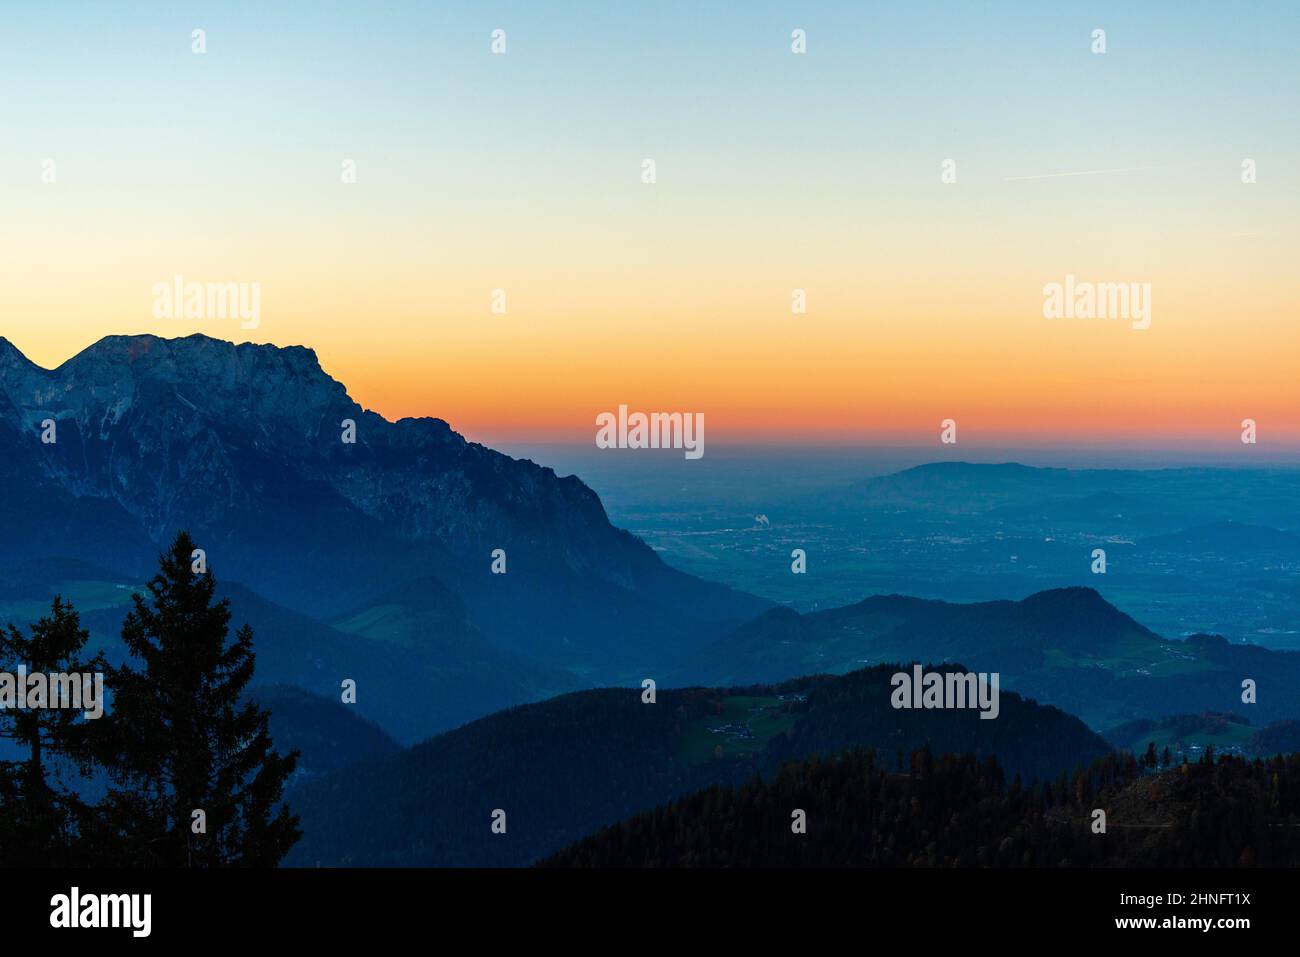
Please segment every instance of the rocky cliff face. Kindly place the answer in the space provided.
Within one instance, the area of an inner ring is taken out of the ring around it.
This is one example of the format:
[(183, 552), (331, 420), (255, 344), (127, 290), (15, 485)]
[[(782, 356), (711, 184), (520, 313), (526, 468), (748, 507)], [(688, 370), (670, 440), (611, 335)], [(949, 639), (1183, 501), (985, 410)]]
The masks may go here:
[[(57, 422), (57, 449), (42, 458), (45, 475), (73, 494), (115, 500), (160, 540), (186, 522), (214, 526), (257, 508), (271, 473), (290, 474), (299, 485), (316, 483), (365, 516), (383, 523), (399, 538), (478, 545), (506, 535), (511, 523), (529, 524), (541, 532), (579, 532), (587, 545), (616, 540), (596, 496), (583, 483), (469, 443), (436, 418), (390, 422), (352, 402), (343, 385), (326, 374), (309, 348), (227, 343), (198, 335), (178, 340), (138, 336), (106, 338), (51, 372), (30, 364), (8, 343), (1, 385), (16, 409), (19, 431), (37, 441), (44, 419)], [(343, 421), (356, 422), (356, 444), (342, 442)], [(570, 554), (575, 566), (590, 552), (580, 548)]]
[[(415, 577), (435, 575), (463, 594), (480, 623), (512, 645), (532, 651), (615, 643), (624, 631), (647, 649), (676, 643), (694, 631), (694, 623), (741, 617), (760, 607), (756, 601), (671, 571), (641, 541), (611, 525), (596, 494), (579, 480), (466, 441), (438, 418), (387, 420), (355, 403), (307, 348), (230, 343), (199, 335), (171, 340), (150, 336), (108, 336), (54, 370), (42, 370), (0, 339), (0, 440), (8, 485), (25, 482), (58, 509), (91, 508), (91, 524), (130, 520), (140, 535), (109, 534), (105, 552), (78, 556), (132, 570), (153, 556), (141, 556), (141, 539), (157, 547), (185, 527), (206, 547), (215, 570), (298, 609), (327, 616)], [(27, 528), (28, 541), (0, 555), (57, 554), (60, 545)], [(490, 575), (490, 552), (496, 547), (507, 550), (507, 575)], [(57, 442), (41, 443), (42, 421), (57, 425)], [(355, 422), (355, 443), (343, 442), (345, 420)], [(25, 522), (9, 511), (15, 530)]]

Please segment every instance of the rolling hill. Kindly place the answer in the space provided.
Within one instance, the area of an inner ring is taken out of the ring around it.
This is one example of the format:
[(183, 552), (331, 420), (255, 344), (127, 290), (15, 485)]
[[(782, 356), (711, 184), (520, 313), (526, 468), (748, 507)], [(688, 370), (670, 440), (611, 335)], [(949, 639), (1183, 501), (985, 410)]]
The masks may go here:
[[(514, 704), (541, 699), (582, 686), (582, 681), (568, 671), (544, 665), (496, 646), (468, 621), (464, 603), (436, 579), (425, 577), (406, 582), (331, 624), (280, 606), (239, 583), (218, 582), (217, 596), (230, 601), (234, 623), (254, 626), (255, 684), (291, 686), (337, 703), (344, 678), (357, 682), (356, 712), (380, 725), (386, 733), (407, 744)], [(0, 569), (0, 622), (30, 622), (48, 611), (49, 600), (58, 593), (75, 604), (91, 634), (91, 649), (102, 650), (116, 663), (125, 654), (118, 636), (133, 593), (144, 587), (130, 576), (74, 559), (43, 558)]]
[[(304, 783), (288, 793), (289, 804), (301, 815), (304, 837), (286, 862), (295, 865), (358, 866), (506, 866), (526, 864), (623, 817), (710, 784), (741, 782), (756, 773), (772, 774), (782, 761), (851, 744), (876, 746), (891, 754), (926, 745), (943, 750), (973, 747), (998, 757), (1027, 777), (1054, 774), (1107, 753), (1108, 746), (1074, 717), (1003, 691), (999, 718), (982, 721), (974, 711), (898, 711), (890, 705), (889, 678), (893, 665), (839, 677), (824, 676), (749, 688), (660, 690), (655, 704), (643, 703), (641, 689), (603, 689), (576, 693), (494, 714), (392, 756)], [(507, 832), (493, 834), (490, 817), (498, 809), (506, 812)]]
[(1195, 635), (1184, 641), (1163, 639), (1108, 603), (1094, 589), (1074, 587), (1040, 592), (1021, 600), (961, 604), (896, 596), (876, 596), (844, 608), (801, 614), (788, 609), (772, 609), (701, 649), (670, 676), (670, 683), (728, 684), (765, 681), (790, 674), (824, 672), (839, 673), (879, 662), (921, 658), (962, 662), (974, 670), (1001, 673), (1003, 685), (1077, 715), (1097, 729), (1137, 718), (1198, 711), (1227, 711), (1242, 708), (1242, 681), (1252, 679), (1259, 689), (1257, 704), (1248, 706), (1257, 725), (1295, 716), (1300, 680), (1300, 654), (1231, 643), (1217, 636)]

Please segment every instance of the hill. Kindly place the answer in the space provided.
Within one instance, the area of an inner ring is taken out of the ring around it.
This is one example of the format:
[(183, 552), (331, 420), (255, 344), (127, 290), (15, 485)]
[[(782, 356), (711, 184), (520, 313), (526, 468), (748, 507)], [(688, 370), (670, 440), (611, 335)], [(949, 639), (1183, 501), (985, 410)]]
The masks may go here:
[(1252, 720), (1261, 724), (1294, 716), (1295, 691), (1300, 688), (1300, 654), (1230, 643), (1218, 636), (1196, 635), (1184, 641), (1163, 639), (1108, 603), (1094, 589), (1073, 587), (1040, 592), (1019, 601), (998, 601), (961, 604), (891, 595), (874, 597), (844, 608), (800, 614), (789, 609), (773, 609), (700, 649), (670, 676), (673, 683), (738, 683), (770, 680), (779, 675), (815, 672), (841, 673), (873, 663), (922, 657), (932, 660), (960, 661), (974, 670), (1000, 673), (1005, 686), (1078, 715), (1094, 727), (1107, 727), (1138, 718), (1198, 711), (1229, 711), (1241, 708), (1242, 681), (1248, 678), (1271, 690), (1250, 707)]
[(270, 732), (276, 748), (281, 754), (297, 749), (300, 754), (293, 781), (300, 780), (339, 770), (351, 765), (393, 754), (400, 750), (399, 745), (376, 725), (357, 716), (355, 711), (335, 700), (324, 698), (287, 685), (270, 685), (251, 688), (248, 697), (270, 713)]
[[(408, 744), (513, 704), (546, 698), (581, 686), (580, 679), (568, 671), (543, 665), (494, 644), (467, 620), (465, 604), (438, 580), (423, 576), (404, 583), (331, 624), (281, 606), (241, 584), (218, 581), (217, 595), (230, 601), (233, 621), (253, 626), (257, 684), (293, 686), (329, 700), (339, 701), (342, 680), (351, 679), (357, 683), (357, 715), (376, 722), (391, 736)], [(144, 588), (133, 576), (70, 558), (52, 557), (24, 562), (0, 571), (0, 622), (27, 623), (48, 612), (49, 600), (58, 593), (75, 604), (91, 634), (91, 645), (117, 663), (124, 653), (118, 636), (133, 593)]]
[(1293, 470), (1262, 470), (1253, 472), (1208, 468), (1124, 469), (1076, 469), (1032, 467), (1017, 463), (990, 464), (955, 461), (930, 463), (809, 495), (791, 506), (799, 512), (836, 516), (840, 520), (869, 515), (873, 521), (916, 520), (925, 518), (960, 517), (966, 534), (985, 525), (1021, 530), (1041, 527), (1046, 520), (1057, 533), (1080, 530), (1098, 538), (1121, 534), (1155, 537), (1199, 525), (1238, 523), (1268, 526), (1281, 515), (1290, 515), (1300, 476)]
[[(975, 712), (896, 710), (889, 701), (889, 666), (839, 678), (824, 676), (749, 688), (660, 690), (655, 704), (643, 703), (641, 689), (605, 689), (575, 693), (494, 714), (390, 757), (297, 786), (287, 798), (301, 816), (304, 837), (288, 858), (289, 864), (343, 866), (501, 866), (527, 864), (604, 825), (709, 784), (741, 782), (756, 773), (770, 773), (791, 755), (836, 747), (842, 742), (877, 746), (891, 754), (928, 744), (939, 749), (975, 746), (1032, 776), (1057, 773), (1106, 753), (1108, 745), (1071, 716), (1003, 691), (997, 720), (981, 720)], [(491, 832), (491, 815), (499, 808), (507, 813), (507, 833)]]
[[(1181, 867), (1292, 866), (1300, 849), (1300, 754), (1254, 763), (1236, 757), (1190, 764), (1159, 773), (1142, 773), (1130, 757), (1110, 756), (1055, 783), (1030, 787), (1008, 780), (996, 760), (915, 752), (905, 773), (896, 773), (874, 753), (860, 750), (829, 761), (813, 760), (787, 765), (770, 781), (755, 779), (741, 786), (714, 787), (603, 830), (542, 862), (551, 867)], [(1106, 832), (1093, 832), (1095, 809), (1106, 812)], [(805, 832), (794, 833), (795, 810), (805, 814)]]

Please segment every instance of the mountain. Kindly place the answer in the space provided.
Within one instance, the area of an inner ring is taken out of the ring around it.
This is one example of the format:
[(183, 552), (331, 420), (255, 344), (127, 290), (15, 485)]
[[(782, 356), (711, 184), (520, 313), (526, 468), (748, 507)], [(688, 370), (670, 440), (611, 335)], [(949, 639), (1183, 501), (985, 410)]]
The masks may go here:
[[(1300, 555), (1293, 548), (1300, 488), (1300, 468), (1259, 467), (1250, 447), (1242, 447), (1232, 468), (1088, 469), (1038, 468), (1016, 463), (936, 462), (848, 483), (853, 458), (846, 453), (838, 470), (821, 476), (823, 490), (791, 485), (782, 476), (816, 468), (818, 460), (788, 450), (752, 456), (731, 466), (724, 485), (693, 484), (690, 510), (680, 509), (682, 484), (666, 474), (644, 491), (645, 477), (606, 479), (600, 488), (624, 488), (617, 515), (679, 568), (763, 595), (803, 613), (849, 605), (868, 595), (903, 595), (963, 602), (1017, 599), (1045, 590), (1090, 585), (1157, 633), (1175, 638), (1206, 631), (1280, 650), (1300, 650)], [(792, 574), (792, 549), (801, 548), (807, 557), (806, 574)], [(732, 489), (742, 475), (752, 488), (743, 506)], [(882, 463), (874, 456), (856, 467), (863, 471)], [(1099, 567), (1096, 549), (1106, 552), (1107, 567)]]
[(1045, 498), (1087, 493), (1094, 487), (1095, 473), (1061, 468), (1036, 468), (1018, 463), (980, 464), (961, 462), (936, 462), (861, 481), (845, 488), (817, 494), (820, 498), (846, 506), (857, 502), (874, 508), (979, 512), (1010, 502), (1021, 504)]
[[(350, 708), (407, 745), (512, 704), (542, 699), (583, 686), (579, 678), (565, 669), (548, 666), (495, 645), (468, 621), (465, 604), (436, 579), (427, 576), (404, 583), (365, 607), (328, 623), (274, 603), (238, 582), (217, 581), (217, 596), (230, 602), (233, 626), (252, 625), (256, 658), (255, 684), (289, 685), (332, 701), (339, 701), (343, 678), (356, 682), (357, 699)], [(28, 623), (48, 612), (50, 599), (58, 594), (74, 604), (91, 636), (91, 650), (103, 650), (112, 662), (120, 663), (125, 653), (118, 636), (134, 592), (144, 592), (144, 583), (128, 575), (76, 559), (35, 559), (0, 570), (0, 622)]]
[(1160, 638), (1105, 601), (1094, 589), (1076, 587), (1043, 591), (1018, 602), (998, 601), (961, 604), (896, 595), (874, 596), (846, 607), (802, 614), (787, 608), (773, 609), (743, 624), (714, 643), (702, 647), (672, 676), (674, 680), (721, 684), (771, 680), (783, 675), (818, 672), (840, 673), (875, 662), (921, 656), (934, 660), (1000, 660), (1004, 667), (982, 670), (1013, 671), (1045, 663), (1047, 652), (1059, 652), (1056, 663), (1133, 655), (1145, 656)]
[(399, 745), (375, 724), (357, 716), (354, 710), (334, 699), (327, 699), (288, 685), (270, 685), (252, 688), (247, 696), (270, 713), (270, 732), (276, 748), (282, 755), (296, 749), (300, 754), (292, 781), (299, 781), (393, 754), (400, 750)]
[[(815, 759), (788, 765), (772, 779), (708, 789), (600, 831), (542, 862), (549, 867), (947, 867), (1290, 867), (1300, 852), (1300, 754), (1253, 763), (1239, 758), (1204, 761), (1157, 773), (1141, 771), (1130, 756), (1111, 755), (1054, 782), (1028, 788), (1008, 779), (995, 759), (913, 752), (905, 773), (895, 773), (881, 755), (859, 750), (828, 761)], [(1106, 832), (1092, 830), (1097, 809), (1105, 811)], [(803, 812), (804, 832), (794, 832), (795, 811)]]
[(956, 461), (931, 463), (813, 493), (789, 505), (794, 512), (847, 521), (862, 516), (890, 524), (960, 519), (963, 535), (989, 528), (1004, 528), (1015, 534), (1046, 525), (1060, 534), (1072, 530), (1099, 538), (1122, 534), (1151, 537), (1202, 524), (1236, 522), (1268, 525), (1280, 515), (1289, 515), (1300, 484), (1300, 472), (1284, 469), (1248, 471), (1222, 468), (1116, 469), (1076, 469), (1032, 467), (1017, 463), (988, 464)]
[[(788, 609), (773, 609), (700, 649), (668, 677), (668, 683), (736, 684), (769, 681), (784, 675), (819, 672), (841, 673), (877, 662), (916, 659), (959, 661), (974, 670), (1000, 673), (1003, 686), (1078, 715), (1094, 727), (1107, 727), (1138, 718), (1198, 711), (1230, 711), (1248, 707), (1257, 725), (1294, 716), (1300, 711), (1295, 702), (1300, 683), (1300, 654), (1231, 643), (1218, 636), (1196, 635), (1184, 641), (1163, 639), (1108, 603), (1094, 589), (1073, 587), (1036, 593), (1022, 600), (960, 604), (892, 595), (876, 596), (845, 608), (801, 614)], [(1254, 680), (1259, 690), (1256, 704), (1244, 706), (1241, 698), (1244, 679)]]
[[(145, 335), (106, 337), (52, 371), (36, 366), (0, 339), (0, 556), (0, 564), (70, 556), (144, 579), (163, 545), (182, 527), (192, 533), (220, 581), (241, 584), (273, 603), (319, 621), (348, 625), (357, 660), (371, 655), (370, 639), (395, 589), (416, 581), (457, 596), (465, 611), (444, 620), (460, 637), (440, 636), (464, 649), (462, 622), (479, 632), (493, 649), (469, 652), (474, 665), (508, 671), (523, 659), (582, 674), (583, 684), (630, 679), (666, 666), (703, 636), (762, 611), (766, 602), (668, 568), (641, 540), (611, 525), (597, 496), (579, 480), (467, 441), (438, 418), (387, 420), (355, 403), (307, 348), (231, 343), (197, 335), (175, 340)], [(383, 678), (427, 666), (392, 658), (369, 660), (377, 678), (369, 694), (397, 699), (398, 689)], [(564, 686), (547, 678), (537, 686), (525, 667), (503, 682), (535, 688), (518, 701)], [(410, 617), (404, 622), (408, 655), (433, 657), (443, 650), (412, 637)], [(507, 555), (506, 574), (492, 574), (492, 552), (499, 547)], [(52, 444), (41, 441), (46, 421), (57, 427)], [(511, 702), (493, 697), (476, 714)], [(355, 443), (344, 442), (347, 422), (355, 423)], [(330, 663), (332, 683), (348, 676)]]
[[(333, 701), (339, 701), (344, 678), (356, 682), (356, 704), (349, 706), (406, 745), (512, 704), (540, 699), (579, 686), (579, 680), (565, 670), (546, 666), (496, 646), (470, 623), (457, 599), (444, 618), (411, 613), (408, 630), (386, 629), (373, 621), (368, 629), (355, 627), (355, 618), (329, 624), (272, 603), (239, 584), (219, 584), (218, 595), (231, 601), (232, 621), (253, 625), (257, 684), (290, 684)], [(436, 593), (443, 587), (426, 578), (405, 585), (406, 590)], [(389, 601), (380, 607), (404, 608)]]
[[(114, 564), (119, 558), (143, 570), (152, 556), (153, 545), (136, 520), (113, 499), (85, 497), (46, 474), (47, 463), (39, 439), (40, 418), (33, 419), (17, 402), (41, 398), (47, 393), (40, 387), (45, 373), (22, 356), (8, 341), (0, 337), (0, 525), (6, 532), (0, 539), (0, 565), (55, 554)], [(10, 388), (17, 390), (17, 401), (10, 393)]]
[[(710, 784), (742, 782), (757, 772), (772, 775), (783, 761), (857, 745), (874, 745), (889, 755), (928, 745), (938, 750), (972, 749), (999, 758), (1027, 778), (1056, 774), (1107, 753), (1108, 745), (1072, 716), (1003, 691), (998, 718), (987, 721), (971, 710), (898, 710), (890, 702), (890, 676), (899, 666), (885, 666), (840, 677), (823, 676), (749, 688), (658, 690), (656, 703), (643, 703), (641, 688), (588, 690), (491, 715), (385, 759), (306, 782), (289, 792), (288, 802), (301, 816), (304, 837), (288, 858), (288, 864), (342, 866), (509, 866), (530, 863), (603, 826)], [(507, 832), (492, 833), (492, 814), (505, 811)]]

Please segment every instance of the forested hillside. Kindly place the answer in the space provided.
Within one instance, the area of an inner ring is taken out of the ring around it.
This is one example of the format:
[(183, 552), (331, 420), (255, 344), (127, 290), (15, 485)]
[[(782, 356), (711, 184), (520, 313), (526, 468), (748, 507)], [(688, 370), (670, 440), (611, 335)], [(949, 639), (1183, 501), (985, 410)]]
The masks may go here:
[[(1095, 866), (1172, 867), (1293, 866), (1300, 851), (1300, 754), (1260, 761), (1215, 756), (1160, 772), (1141, 767), (1131, 755), (1110, 754), (1084, 770), (1026, 788), (1019, 779), (1008, 780), (995, 759), (913, 752), (905, 774), (892, 771), (892, 761), (869, 750), (857, 750), (831, 761), (814, 759), (788, 765), (769, 782), (756, 778), (741, 786), (711, 788), (599, 832), (543, 862), (548, 866), (715, 867), (1022, 867)], [(1094, 810), (1106, 812), (1106, 832), (1094, 831)], [(806, 833), (794, 833), (795, 810), (806, 814)]]
[[(501, 712), (374, 763), (304, 782), (289, 793), (289, 802), (302, 817), (304, 836), (288, 860), (297, 865), (496, 866), (527, 864), (617, 820), (713, 784), (739, 784), (758, 772), (770, 776), (787, 758), (836, 753), (847, 745), (874, 746), (891, 761), (925, 745), (942, 752), (976, 749), (1028, 777), (1051, 777), (1108, 753), (1108, 746), (1074, 717), (1002, 691), (996, 720), (982, 720), (974, 709), (896, 710), (890, 702), (890, 676), (901, 667), (889, 664), (840, 677), (823, 676), (749, 688), (660, 690), (654, 703), (645, 703), (641, 689), (605, 689), (571, 694)], [(506, 832), (492, 831), (492, 814), (505, 811)]]

